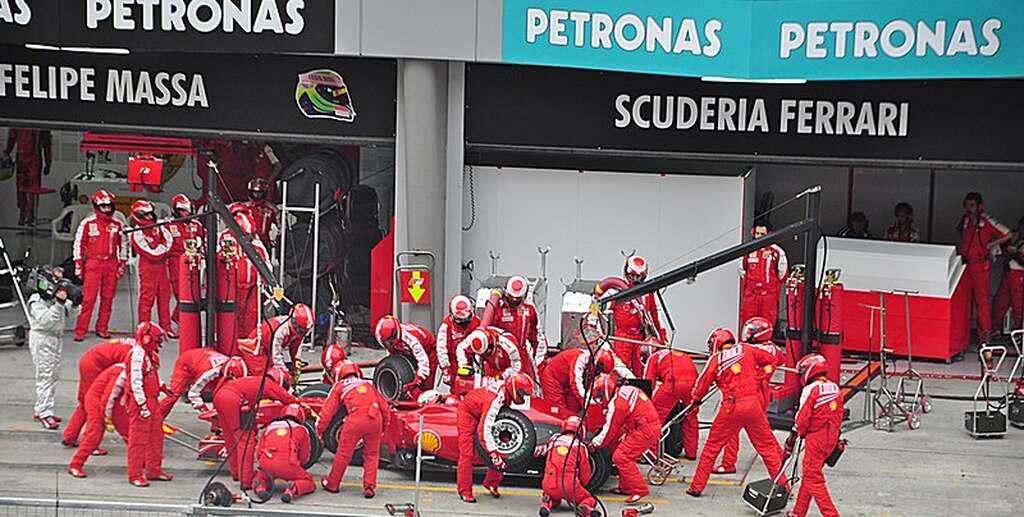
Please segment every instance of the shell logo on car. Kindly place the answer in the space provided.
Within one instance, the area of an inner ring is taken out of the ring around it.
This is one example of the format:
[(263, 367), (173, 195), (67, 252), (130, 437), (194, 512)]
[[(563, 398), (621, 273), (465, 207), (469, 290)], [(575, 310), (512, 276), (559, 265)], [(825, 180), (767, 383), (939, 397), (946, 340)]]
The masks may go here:
[(427, 453), (433, 453), (439, 450), (441, 446), (441, 441), (440, 437), (436, 432), (428, 430), (424, 430), (421, 440), (423, 451)]

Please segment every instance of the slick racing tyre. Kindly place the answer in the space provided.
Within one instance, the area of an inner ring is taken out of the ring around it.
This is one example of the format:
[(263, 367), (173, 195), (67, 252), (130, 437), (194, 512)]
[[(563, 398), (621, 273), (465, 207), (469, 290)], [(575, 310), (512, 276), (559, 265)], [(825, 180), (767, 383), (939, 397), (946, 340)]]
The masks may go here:
[(410, 357), (400, 354), (391, 354), (382, 359), (374, 368), (373, 383), (382, 396), (390, 401), (408, 398), (407, 394), (402, 392), (402, 387), (415, 379), (415, 365)]
[(330, 392), (332, 387), (331, 385), (324, 383), (315, 383), (317, 384), (312, 384), (302, 389), (297, 395), (300, 398), (315, 398), (326, 399)]
[[(333, 454), (337, 454), (337, 450), (340, 438), (340, 435), (346, 414), (343, 409), (334, 417), (328, 426), (322, 438), (324, 442), (325, 449), (329, 451)], [(365, 443), (360, 439), (356, 444), (350, 461), (350, 465), (362, 465), (363, 461), (362, 449)]]
[[(534, 458), (534, 453), (537, 443), (537, 435), (533, 422), (521, 412), (505, 407), (499, 411), (492, 430), (494, 439), (497, 444), (498, 452), (502, 454), (510, 472), (520, 471), (528, 462)], [(488, 467), (493, 467), (489, 455), (481, 442), (478, 434), (473, 437), (476, 449)]]
[(585, 488), (592, 493), (601, 489), (607, 481), (612, 473), (612, 467), (611, 454), (609, 448), (602, 448), (589, 453), (592, 474)]
[(306, 420), (304, 424), (310, 439), (310, 451), (309, 458), (302, 467), (307, 470), (317, 463), (323, 452), (324, 448), (324, 444), (320, 437), (316, 434), (316, 424), (311, 420)]

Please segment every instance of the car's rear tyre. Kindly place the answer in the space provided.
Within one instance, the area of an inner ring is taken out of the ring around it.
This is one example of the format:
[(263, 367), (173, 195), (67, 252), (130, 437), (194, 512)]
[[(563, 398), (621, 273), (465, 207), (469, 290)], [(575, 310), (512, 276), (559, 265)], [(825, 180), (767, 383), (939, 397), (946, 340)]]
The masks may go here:
[[(501, 409), (496, 417), (493, 429), (494, 437), (498, 445), (498, 450), (502, 455), (509, 471), (517, 471), (522, 469), (534, 456), (537, 440), (536, 430), (532, 421), (522, 413), (516, 410), (507, 407)], [(480, 440), (479, 435), (474, 435), (475, 446), (478, 453), (489, 467), (493, 467), (490, 457)]]
[(601, 448), (590, 453), (589, 456), (591, 464), (591, 476), (585, 488), (592, 493), (602, 488), (609, 478), (612, 473), (612, 463), (610, 450), (606, 448)]
[(324, 449), (324, 444), (320, 437), (316, 434), (316, 426), (312, 420), (307, 420), (304, 424), (310, 438), (310, 453), (309, 458), (303, 466), (305, 469), (309, 469), (319, 461)]
[(402, 387), (415, 379), (415, 365), (410, 357), (400, 354), (391, 354), (382, 359), (375, 367), (373, 377), (373, 383), (382, 396), (388, 400), (396, 400), (408, 398), (408, 394), (403, 392)]

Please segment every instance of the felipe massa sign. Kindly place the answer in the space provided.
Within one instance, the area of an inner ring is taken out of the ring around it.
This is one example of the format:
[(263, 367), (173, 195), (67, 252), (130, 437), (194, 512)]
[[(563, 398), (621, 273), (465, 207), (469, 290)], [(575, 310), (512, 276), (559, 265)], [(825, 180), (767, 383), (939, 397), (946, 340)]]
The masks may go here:
[(707, 76), (746, 79), (797, 79), (820, 80), (1024, 77), (1024, 3), (1019, 0), (782, 0), (677, 0), (659, 3), (643, 0), (504, 0), (503, 61), (510, 62), (690, 76)]
[[(144, 50), (271, 52), (334, 52), (335, 4), (334, 0), (0, 0), (0, 41), (17, 44), (26, 43), (95, 47), (115, 47)], [(14, 33), (4, 34), (9, 29), (15, 29)]]

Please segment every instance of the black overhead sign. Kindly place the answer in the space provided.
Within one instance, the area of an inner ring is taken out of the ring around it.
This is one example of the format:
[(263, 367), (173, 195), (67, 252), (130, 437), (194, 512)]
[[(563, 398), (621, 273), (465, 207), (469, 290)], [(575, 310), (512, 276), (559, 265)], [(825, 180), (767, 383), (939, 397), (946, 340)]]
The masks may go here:
[(475, 64), (468, 66), (466, 133), (471, 144), (698, 153), (873, 159), (1004, 162), (1024, 163), (1024, 146), (1020, 145), (1018, 125), (1024, 118), (1024, 104), (1019, 101), (1024, 81), (1004, 80), (883, 81), (814, 82), (802, 84), (717, 83), (685, 78), (536, 67)]
[(89, 128), (143, 126), (181, 130), (199, 129), (234, 132), (290, 134), (317, 137), (393, 138), (395, 129), (396, 67), (395, 60), (291, 55), (140, 53), (122, 55), (30, 50), (22, 47), (0, 46), (0, 120), (48, 122), (69, 125), (85, 125)]
[(319, 52), (330, 53), (334, 51), (335, 0), (0, 0), (0, 41), (13, 44), (35, 43), (59, 46), (110, 47), (146, 50), (233, 52)]

